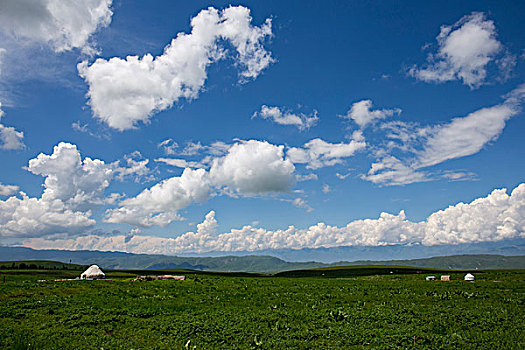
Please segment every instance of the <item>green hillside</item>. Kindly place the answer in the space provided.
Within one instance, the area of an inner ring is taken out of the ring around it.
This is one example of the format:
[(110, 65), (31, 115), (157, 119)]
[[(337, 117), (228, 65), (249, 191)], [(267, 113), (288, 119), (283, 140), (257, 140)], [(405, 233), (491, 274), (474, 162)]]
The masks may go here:
[[(0, 256), (5, 265), (13, 261), (27, 260), (26, 264), (36, 260), (43, 261), (47, 260), (67, 263), (71, 261), (75, 264), (82, 266), (96, 264), (104, 268), (119, 269), (186, 269), (208, 271), (231, 272), (248, 272), (271, 273), (290, 270), (305, 269), (334, 266), (375, 265), (391, 265), (454, 269), (490, 269), (513, 268), (525, 268), (525, 255), (519, 256), (489, 255), (464, 255), (442, 256), (422, 259), (378, 261), (367, 260), (355, 261), (345, 261), (329, 264), (312, 261), (308, 262), (290, 262), (271, 256), (252, 255), (240, 256), (198, 257), (186, 257), (140, 254), (134, 254), (119, 252), (47, 250), (36, 250), (19, 247), (0, 247)], [(68, 264), (56, 265), (56, 268), (62, 268)]]

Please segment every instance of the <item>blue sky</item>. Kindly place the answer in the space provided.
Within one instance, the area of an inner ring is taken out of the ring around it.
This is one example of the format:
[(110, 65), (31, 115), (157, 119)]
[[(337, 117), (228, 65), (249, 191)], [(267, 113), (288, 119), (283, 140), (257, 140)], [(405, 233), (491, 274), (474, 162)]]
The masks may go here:
[(77, 2), (43, 0), (30, 7), (29, 2), (9, 0), (0, 3), (0, 100), (1, 104), (0, 243), (41, 248), (91, 249), (173, 254), (214, 251), (255, 251), (264, 249), (407, 244), (455, 244), (523, 238), (525, 229), (524, 140), (525, 123), (523, 114), (525, 57), (524, 4), (491, 1), (441, 2), (341, 2), (285, 1), (246, 2), (158, 1), (153, 2), (97, 0)]

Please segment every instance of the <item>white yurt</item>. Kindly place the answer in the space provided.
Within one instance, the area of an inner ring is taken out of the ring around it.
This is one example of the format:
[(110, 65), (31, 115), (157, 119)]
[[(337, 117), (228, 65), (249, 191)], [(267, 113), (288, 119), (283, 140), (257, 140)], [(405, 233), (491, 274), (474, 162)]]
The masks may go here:
[(88, 269), (81, 274), (80, 278), (83, 279), (104, 279), (105, 275), (103, 271), (96, 265), (91, 265)]
[(474, 281), (475, 279), (474, 275), (470, 274), (472, 273), (467, 273), (464, 278), (465, 281)]

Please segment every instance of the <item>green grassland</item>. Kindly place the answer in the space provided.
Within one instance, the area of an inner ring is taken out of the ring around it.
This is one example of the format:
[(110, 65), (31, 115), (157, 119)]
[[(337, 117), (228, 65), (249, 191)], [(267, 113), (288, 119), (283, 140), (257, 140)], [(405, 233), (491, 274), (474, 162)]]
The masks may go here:
[[(451, 282), (425, 281), (424, 277), (432, 271), (426, 269), (386, 266), (329, 268), (281, 273), (277, 275), (260, 275), (194, 272), (185, 270), (146, 271), (106, 270), (108, 281), (54, 281), (58, 278), (75, 278), (81, 270), (59, 269), (0, 270), (0, 348), (25, 349), (259, 349), (343, 349), (354, 348), (401, 349), (409, 348), (446, 349), (490, 348), (497, 349), (525, 349), (525, 270), (493, 270), (476, 272), (476, 283), (462, 281), (464, 272), (448, 272), (432, 270), (434, 275), (451, 274)], [(185, 274), (188, 278), (184, 281), (167, 280), (144, 282), (131, 281), (138, 274), (154, 274), (159, 273)]]

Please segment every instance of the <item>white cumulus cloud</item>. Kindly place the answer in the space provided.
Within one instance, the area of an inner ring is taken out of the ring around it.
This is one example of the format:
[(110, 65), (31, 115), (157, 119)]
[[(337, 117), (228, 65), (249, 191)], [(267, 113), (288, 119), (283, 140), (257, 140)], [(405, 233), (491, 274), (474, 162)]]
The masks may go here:
[(41, 198), (31, 198), (22, 192), (20, 198), (13, 196), (0, 202), (0, 237), (25, 237), (53, 235), (64, 235), (79, 234), (96, 224), (91, 217), (93, 207), (104, 202), (104, 191), (108, 186), (113, 173), (113, 165), (107, 164), (98, 159), (82, 158), (75, 145), (63, 142), (54, 147), (52, 155), (41, 154), (30, 160), (27, 170), (34, 174), (44, 176), (44, 191)]
[(172, 246), (182, 245), (181, 246), (191, 247), (192, 250), (197, 251), (202, 247), (208, 246), (214, 239), (217, 234), (218, 223), (215, 217), (215, 211), (210, 211), (205, 217), (204, 221), (197, 225), (197, 232), (188, 232), (172, 240)]
[(18, 131), (13, 127), (6, 126), (0, 123), (0, 141), (1, 139), (0, 149), (9, 150), (13, 150), (22, 149), (26, 147), (23, 141), (24, 133), (20, 131)]
[(194, 202), (201, 202), (207, 200), (210, 195), (210, 185), (207, 172), (203, 169), (194, 170), (190, 169), (185, 169), (181, 176), (166, 179), (150, 188), (143, 191), (135, 197), (123, 200), (118, 208), (107, 210), (105, 222), (114, 223), (125, 223), (139, 227), (164, 226), (175, 220), (179, 220), (181, 218), (178, 211)]
[(115, 168), (115, 173), (117, 173), (117, 178), (122, 181), (126, 178), (133, 178), (135, 182), (138, 182), (142, 179), (151, 179), (150, 173), (151, 173), (150, 169), (147, 166), (149, 162), (149, 159), (144, 159), (142, 155), (139, 151), (135, 151), (130, 154), (123, 156), (127, 166)]
[[(13, 150), (22, 149), (26, 147), (23, 141), (24, 133), (20, 131), (18, 131), (13, 127), (6, 126), (0, 123), (0, 139), (1, 143), (0, 145), (0, 149), (9, 150)], [(0, 103), (0, 121), (5, 114), (2, 109), (2, 103)]]
[[(498, 54), (502, 52), (503, 46), (497, 39), (497, 32), (493, 21), (486, 19), (485, 13), (475, 12), (462, 18), (452, 26), (443, 25), (437, 38), (438, 49), (435, 54), (429, 55), (427, 65), (421, 68), (413, 67), (408, 73), (421, 81), (440, 83), (455, 80), (460, 80), (471, 88), (476, 88), (483, 84), (487, 76), (487, 67), (489, 63), (496, 60)], [(516, 60), (508, 54), (500, 64), (505, 71), (504, 74), (508, 75), (508, 68), (515, 66), (511, 61)]]
[[(140, 154), (133, 154), (124, 158), (128, 160), (128, 167), (119, 167), (117, 162), (107, 164), (103, 160), (86, 157), (82, 157), (76, 145), (70, 143), (62, 142), (53, 148), (53, 152), (49, 154), (41, 153), (34, 158), (29, 160), (28, 165), (25, 169), (34, 174), (44, 177), (43, 192), (40, 197), (30, 197), (22, 191), (19, 196), (12, 196), (0, 201), (0, 238), (33, 237), (53, 236), (55, 237), (84, 234), (97, 223), (91, 214), (101, 205), (112, 204), (122, 199), (122, 194), (112, 193), (107, 197), (105, 193), (114, 177), (145, 176), (145, 162), (132, 159)], [(8, 185), (0, 185), (0, 195), (10, 195), (18, 190), (18, 186)]]
[(7, 196), (11, 195), (15, 193), (19, 190), (19, 186), (15, 185), (5, 185), (1, 183), (0, 184), (0, 196)]
[(525, 184), (521, 184), (508, 195), (506, 189), (496, 189), (486, 197), (476, 199), (470, 203), (459, 203), (455, 205), (434, 213), (422, 224), (425, 234), (422, 243), (426, 245), (443, 244), (453, 244), (488, 241), (494, 241), (517, 237), (525, 237)]
[(238, 193), (245, 195), (287, 191), (293, 185), (294, 174), (295, 168), (291, 161), (284, 159), (284, 146), (276, 146), (264, 141), (249, 140), (244, 142), (234, 144), (225, 156), (214, 160), (210, 170), (210, 175), (214, 183), (219, 187), (225, 187)]
[(68, 205), (59, 199), (49, 200), (41, 198), (31, 198), (22, 193), (22, 198), (10, 197), (4, 201), (0, 201), (0, 237), (35, 237), (51, 235), (68, 235), (79, 234), (94, 226), (96, 222), (91, 217), (91, 211), (77, 211), (70, 209)]
[(0, 28), (17, 38), (22, 38), (32, 41), (50, 44), (56, 52), (68, 51), (77, 48), (82, 49), (84, 53), (91, 54), (97, 52), (89, 38), (99, 29), (106, 27), (110, 24), (113, 13), (111, 9), (112, 0), (41, 0), (37, 1), (31, 0), (2, 0), (0, 4)]
[(124, 59), (114, 57), (108, 60), (98, 59), (91, 65), (82, 61), (78, 66), (79, 75), (89, 84), (88, 98), (94, 115), (114, 129), (123, 130), (135, 128), (138, 122), (147, 123), (152, 115), (169, 108), (180, 99), (195, 99), (207, 80), (207, 70), (210, 64), (230, 54), (220, 45), (222, 41), (228, 41), (237, 51), (231, 54), (238, 65), (243, 69), (240, 74), (242, 79), (255, 79), (273, 60), (270, 54), (263, 46), (263, 40), (271, 34), (271, 20), (267, 19), (265, 23), (258, 27), (251, 24), (250, 10), (241, 6), (235, 6), (220, 11), (212, 7), (201, 11), (191, 21), (191, 34), (179, 33), (164, 50), (163, 54), (157, 57), (147, 54), (140, 58), (136, 56), (129, 56)]
[(259, 111), (254, 113), (252, 117), (259, 117), (265, 119), (269, 119), (278, 124), (283, 125), (291, 125), (296, 127), (300, 130), (308, 129), (313, 126), (317, 123), (319, 119), (315, 110), (309, 115), (302, 113), (294, 113), (281, 107), (271, 107), (263, 105)]
[(397, 108), (393, 109), (384, 109), (372, 110), (373, 105), (371, 100), (362, 100), (354, 103), (346, 115), (340, 116), (345, 119), (352, 119), (360, 128), (364, 128), (368, 125), (378, 120), (384, 119), (393, 115), (401, 113), (401, 109)]
[(108, 186), (114, 173), (114, 166), (98, 159), (93, 159), (86, 157), (82, 160), (81, 155), (76, 146), (69, 143), (62, 142), (55, 146), (51, 155), (47, 155), (42, 153), (35, 158), (30, 160), (27, 168), (31, 173), (45, 177), (42, 199), (46, 201), (60, 200), (69, 208), (77, 210), (84, 210), (98, 204), (103, 203), (104, 191)]
[(327, 166), (331, 166), (342, 163), (344, 158), (352, 156), (358, 151), (362, 150), (366, 147), (366, 143), (362, 137), (362, 134), (358, 133), (354, 135), (354, 139), (347, 143), (329, 143), (319, 138), (313, 139), (306, 143), (300, 148), (292, 147), (287, 150), (287, 157), (291, 162), (307, 164), (306, 167), (310, 169), (318, 169)]
[(223, 233), (217, 233), (217, 223), (214, 210), (207, 214), (205, 220), (197, 226), (197, 232), (189, 232), (174, 238), (169, 238), (135, 235), (126, 241), (127, 236), (123, 235), (109, 237), (92, 235), (75, 238), (54, 240), (34, 238), (23, 241), (25, 247), (41, 248), (116, 250), (138, 253), (176, 254), (194, 252), (199, 253), (211, 251), (255, 251), (271, 249), (292, 249), (349, 246), (378, 246), (396, 244), (417, 244), (428, 245), (488, 242), (525, 236), (525, 184), (521, 184), (508, 195), (506, 189), (497, 189), (485, 197), (478, 198), (469, 203), (459, 203), (431, 214), (426, 220), (419, 222), (408, 221), (404, 210), (397, 214), (381, 213), (378, 219), (355, 220), (342, 227), (328, 225), (321, 222), (304, 229), (300, 229), (293, 226), (284, 229), (270, 230), (254, 227), (249, 225)]
[[(186, 167), (181, 176), (177, 176), (164, 180), (150, 188), (145, 190), (135, 197), (126, 199), (121, 202), (118, 208), (108, 210), (106, 214), (106, 221), (114, 223), (125, 223), (136, 226), (147, 227), (155, 225), (164, 226), (175, 220), (180, 220), (179, 211), (195, 202), (202, 202), (219, 192), (234, 195), (250, 196), (264, 194), (272, 192), (285, 192), (293, 185), (295, 167), (290, 161), (284, 158), (284, 146), (276, 146), (264, 141), (250, 140), (236, 143), (231, 145), (226, 155), (212, 159), (209, 171), (202, 169), (193, 170)], [(182, 159), (164, 159), (160, 158), (156, 160), (177, 166), (191, 166), (192, 164)]]

